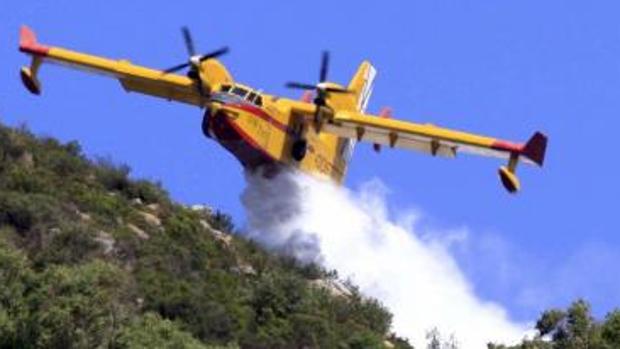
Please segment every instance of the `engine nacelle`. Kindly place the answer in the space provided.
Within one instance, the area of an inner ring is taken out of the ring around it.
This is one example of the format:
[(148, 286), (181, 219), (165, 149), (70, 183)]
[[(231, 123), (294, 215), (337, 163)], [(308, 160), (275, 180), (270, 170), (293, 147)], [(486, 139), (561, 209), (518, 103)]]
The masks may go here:
[(499, 167), (499, 175), (502, 183), (506, 190), (511, 193), (515, 193), (520, 190), (520, 182), (516, 175), (510, 168), (506, 166)]

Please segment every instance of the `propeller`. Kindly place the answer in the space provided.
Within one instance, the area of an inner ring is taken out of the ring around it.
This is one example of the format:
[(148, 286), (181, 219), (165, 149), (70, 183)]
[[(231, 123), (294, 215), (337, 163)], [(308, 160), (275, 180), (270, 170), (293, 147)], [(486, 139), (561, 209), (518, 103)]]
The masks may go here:
[[(316, 84), (311, 84), (296, 82), (290, 82), (286, 83), (286, 87), (293, 89), (298, 89), (315, 92), (316, 96), (313, 102), (316, 106), (314, 116), (314, 125), (317, 132), (319, 132), (322, 124), (322, 109), (327, 106), (326, 99), (330, 93), (352, 93), (348, 90), (340, 87), (333, 86), (329, 86), (327, 82), (327, 78), (329, 67), (330, 55), (328, 51), (323, 51), (322, 54), (319, 75), (319, 82)], [(292, 149), (292, 156), (295, 160), (300, 161), (304, 158), (307, 150), (308, 144), (305, 131), (307, 128), (304, 121), (302, 128), (298, 131), (297, 138), (293, 144)]]
[(200, 80), (199, 68), (201, 63), (207, 60), (219, 57), (229, 52), (229, 47), (223, 47), (217, 50), (200, 55), (196, 54), (194, 43), (190, 32), (188, 28), (184, 26), (182, 29), (183, 38), (189, 55), (189, 59), (187, 62), (176, 65), (164, 70), (163, 73), (166, 74), (179, 71), (189, 67), (190, 69), (187, 74), (189, 77), (198, 81), (198, 87), (202, 95), (202, 83)]
[(292, 89), (311, 90), (316, 92), (316, 97), (313, 104), (317, 105), (317, 115), (319, 112), (319, 107), (326, 106), (326, 99), (329, 93), (351, 93), (351, 91), (343, 88), (331, 86), (327, 86), (326, 82), (329, 68), (330, 56), (329, 51), (323, 51), (321, 59), (321, 64), (320, 68), (319, 81), (317, 84), (311, 84), (295, 82), (288, 82), (285, 86)]

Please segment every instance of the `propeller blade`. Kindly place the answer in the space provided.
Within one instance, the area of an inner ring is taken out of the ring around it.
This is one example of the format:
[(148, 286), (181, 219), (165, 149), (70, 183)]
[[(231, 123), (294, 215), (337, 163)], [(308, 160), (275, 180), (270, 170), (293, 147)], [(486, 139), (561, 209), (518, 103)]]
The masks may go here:
[(322, 56), (319, 82), (324, 82), (327, 80), (327, 76), (329, 67), (329, 52), (327, 51), (323, 51)]
[(288, 82), (286, 85), (286, 87), (290, 88), (308, 90), (316, 90), (316, 86), (314, 85), (302, 83), (294, 82)]
[(229, 48), (227, 47), (223, 47), (223, 48), (201, 56), (200, 59), (200, 63), (209, 59), (216, 58), (225, 54), (229, 52)]
[(191, 63), (182, 63), (184, 64), (180, 64), (167, 69), (163, 71), (166, 75), (166, 73), (170, 73), (178, 71), (183, 69), (191, 65), (189, 64)]
[(182, 31), (186, 47), (188, 51), (190, 57), (195, 55), (195, 49), (191, 34), (188, 28), (184, 26), (183, 28), (182, 26)]

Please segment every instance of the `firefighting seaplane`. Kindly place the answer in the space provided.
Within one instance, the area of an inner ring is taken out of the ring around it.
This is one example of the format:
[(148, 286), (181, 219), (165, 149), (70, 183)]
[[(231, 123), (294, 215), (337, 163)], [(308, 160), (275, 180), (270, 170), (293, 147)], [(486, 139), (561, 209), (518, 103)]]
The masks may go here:
[[(182, 30), (189, 57), (188, 61), (164, 70), (149, 68), (133, 64), (126, 60), (114, 60), (41, 44), (31, 29), (23, 25), (20, 31), (19, 51), (32, 56), (31, 64), (21, 68), (20, 74), (23, 83), (30, 92), (37, 95), (41, 94), (41, 84), (37, 75), (43, 62), (51, 62), (110, 76), (119, 80), (124, 89), (196, 106), (203, 110), (202, 131), (206, 136), (215, 140), (230, 152), (248, 169), (293, 167), (315, 176), (331, 179), (338, 183), (342, 183), (355, 143), (362, 141), (370, 142), (378, 153), (382, 147), (411, 149), (435, 156), (453, 157), (462, 152), (506, 159), (507, 165), (499, 167), (499, 176), (504, 187), (512, 194), (521, 188), (515, 171), (519, 162), (543, 166), (548, 137), (537, 131), (526, 143), (517, 143), (425, 124), (413, 123), (392, 118), (390, 110), (385, 108), (377, 115), (365, 114), (376, 72), (368, 61), (363, 62), (347, 86), (328, 81), (329, 53), (323, 52), (318, 83), (288, 82), (286, 87), (305, 91), (299, 101), (270, 95), (236, 82), (218, 58), (229, 51), (226, 47), (204, 54), (197, 54), (188, 28)], [(177, 73), (187, 69), (185, 74)]]

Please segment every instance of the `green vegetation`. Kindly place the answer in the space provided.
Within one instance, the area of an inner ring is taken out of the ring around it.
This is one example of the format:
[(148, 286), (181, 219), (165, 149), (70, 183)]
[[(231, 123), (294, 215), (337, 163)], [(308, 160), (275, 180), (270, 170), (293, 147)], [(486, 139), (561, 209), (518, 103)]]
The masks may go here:
[[(116, 165), (108, 160), (87, 160), (76, 142), (62, 144), (54, 140), (36, 138), (26, 129), (10, 129), (0, 125), (0, 348), (365, 348), (412, 348), (407, 341), (390, 334), (391, 315), (378, 301), (363, 297), (354, 286), (339, 280), (335, 272), (327, 271), (316, 265), (301, 265), (292, 259), (268, 253), (255, 243), (235, 235), (231, 218), (224, 213), (193, 209), (174, 203), (159, 184), (129, 178), (129, 167)], [(536, 325), (538, 336), (515, 346), (489, 345), (489, 349), (620, 349), (620, 309), (609, 313), (603, 321), (594, 321), (587, 302), (577, 301), (566, 310), (555, 309), (544, 312)], [(435, 331), (429, 334), (428, 348), (456, 348), (454, 344), (440, 342)]]
[[(76, 141), (62, 144), (52, 139), (35, 138), (26, 128), (12, 129), (0, 125), (0, 348), (385, 348), (387, 338), (397, 348), (412, 348), (407, 342), (390, 334), (391, 314), (377, 301), (363, 297), (355, 287), (339, 281), (336, 274), (314, 265), (300, 265), (292, 259), (268, 253), (256, 244), (231, 233), (234, 229), (230, 217), (220, 212), (193, 209), (174, 203), (159, 184), (129, 178), (129, 167), (116, 165), (108, 160), (92, 160), (85, 157)], [(335, 283), (347, 292), (336, 291)]]
[(554, 309), (545, 311), (536, 323), (537, 337), (531, 340), (526, 340), (517, 346), (489, 345), (489, 349), (615, 349), (620, 348), (620, 310), (615, 310), (607, 314), (603, 321), (597, 321), (593, 318), (589, 304), (582, 300), (577, 300), (566, 310)]

